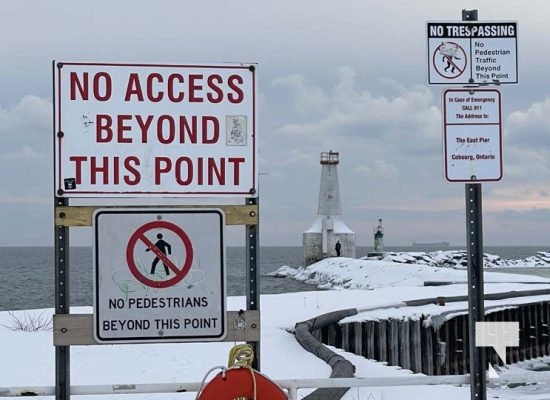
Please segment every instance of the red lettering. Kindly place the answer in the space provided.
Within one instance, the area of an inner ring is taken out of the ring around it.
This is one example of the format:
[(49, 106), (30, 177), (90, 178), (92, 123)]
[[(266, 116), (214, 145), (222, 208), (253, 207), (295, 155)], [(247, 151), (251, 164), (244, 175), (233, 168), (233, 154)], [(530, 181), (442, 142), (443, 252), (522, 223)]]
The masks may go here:
[(120, 178), (120, 167), (119, 162), (120, 158), (117, 156), (114, 157), (113, 170), (113, 184), (119, 184)]
[(200, 74), (190, 74), (188, 78), (189, 78), (189, 102), (193, 103), (194, 102), (203, 102), (203, 98), (201, 97), (196, 97), (196, 93), (194, 92), (202, 90), (203, 86), (195, 82), (197, 80), (202, 80), (204, 75)]
[(90, 157), (90, 176), (91, 177), (90, 182), (94, 186), (97, 182), (97, 175), (102, 174), (102, 184), (108, 184), (108, 174), (109, 170), (108, 165), (108, 157), (104, 156), (102, 159), (103, 163), (100, 165), (97, 157)]
[(231, 157), (227, 160), (231, 163), (233, 163), (233, 181), (234, 185), (239, 185), (240, 179), (240, 166), (239, 164), (245, 161), (245, 159), (241, 157), (237, 158), (235, 157)]
[(124, 164), (126, 169), (131, 175), (124, 175), (124, 182), (129, 185), (135, 185), (139, 184), (140, 180), (140, 176), (139, 172), (135, 167), (140, 165), (139, 159), (134, 156), (130, 156), (125, 159)]
[[(126, 185), (135, 185), (139, 184), (141, 177), (137, 168), (140, 164), (138, 157), (134, 156), (126, 157), (122, 163), (120, 157), (114, 156), (111, 160), (108, 156), (98, 157), (93, 156), (89, 158), (86, 156), (72, 156), (68, 159), (75, 163), (75, 180), (76, 184), (82, 184), (82, 176), (85, 163), (89, 161), (89, 169), (90, 184), (94, 185), (98, 183), (107, 184), (112, 184), (116, 185), (120, 184), (121, 172), (124, 171), (123, 180)], [(108, 173), (112, 170), (112, 176)]]
[(78, 74), (75, 72), (70, 72), (70, 100), (76, 100), (76, 89), (78, 89), (80, 96), (82, 100), (89, 100), (88, 77), (88, 72), (83, 72), (83, 83), (79, 78)]
[[(219, 133), (220, 129), (219, 122), (217, 118), (213, 116), (203, 116), (202, 121), (202, 144), (212, 144), (217, 142), (219, 138)], [(208, 138), (208, 126), (210, 121), (213, 125), (213, 134), (211, 138)]]
[(112, 122), (112, 118), (110, 115), (98, 114), (96, 117), (96, 124), (95, 122), (96, 130), (96, 142), (99, 143), (105, 142), (110, 142), (113, 138)]
[[(193, 166), (192, 161), (190, 158), (186, 157), (179, 157), (176, 161), (176, 180), (178, 184), (184, 186), (188, 185), (192, 182), (193, 172)], [(187, 179), (185, 180), (182, 179), (182, 165), (181, 165), (184, 161), (187, 165)]]
[[(165, 144), (169, 144), (174, 142), (175, 136), (175, 123), (173, 118), (169, 115), (161, 115), (157, 122), (157, 136), (160, 143)], [(165, 131), (164, 126), (165, 126), (164, 121), (168, 121), (168, 135), (165, 139), (164, 134)]]
[(68, 160), (75, 162), (75, 178), (76, 184), (81, 184), (82, 182), (82, 163), (88, 160), (86, 156), (71, 156)]
[(244, 98), (244, 94), (242, 89), (236, 84), (242, 85), (244, 83), (242, 77), (238, 75), (231, 75), (228, 79), (228, 85), (235, 93), (228, 93), (228, 99), (231, 103), (236, 104), (242, 102)]
[(204, 175), (203, 170), (203, 157), (199, 157), (197, 160), (198, 165), (197, 168), (198, 176), (198, 180), (197, 184), (199, 185), (203, 185), (203, 179)]
[(190, 139), (190, 143), (197, 144), (197, 117), (192, 115), (191, 119), (192, 123), (192, 127), (189, 126), (186, 116), (180, 116), (180, 143), (185, 143), (185, 132), (187, 131), (188, 135)]
[[(93, 80), (92, 90), (95, 100), (101, 101), (105, 101), (109, 100), (112, 94), (112, 83), (110, 75), (105, 72), (99, 72), (94, 75)], [(89, 100), (89, 72), (82, 72), (82, 78), (81, 80), (76, 72), (71, 72), (69, 76), (70, 88), (70, 100), (77, 100), (77, 90), (81, 99), (87, 101)]]
[(156, 157), (155, 160), (155, 164), (154, 181), (155, 185), (160, 185), (161, 183), (161, 176), (162, 174), (170, 171), (171, 169), (171, 160), (167, 157)]
[(175, 95), (175, 85), (174, 81), (176, 81), (182, 84), (184, 83), (184, 79), (182, 75), (180, 74), (171, 74), (168, 79), (168, 97), (170, 101), (175, 102), (179, 102), (183, 101), (184, 97), (184, 93), (181, 91), (177, 92), (177, 95)]
[(164, 95), (163, 91), (161, 90), (157, 91), (157, 92), (155, 96), (154, 89), (155, 79), (159, 83), (163, 83), (163, 78), (161, 74), (157, 73), (153, 73), (148, 76), (147, 81), (147, 93), (148, 99), (152, 102), (159, 102), (163, 99)]
[[(207, 80), (207, 86), (215, 93), (210, 92), (207, 95), (208, 101), (215, 104), (220, 103), (223, 99), (223, 90), (217, 85), (223, 83), (223, 79), (219, 74), (215, 74), (209, 76)], [(214, 96), (214, 93), (217, 95), (218, 96)]]
[(120, 143), (132, 143), (132, 138), (130, 137), (124, 137), (124, 132), (131, 132), (132, 128), (131, 125), (125, 125), (124, 122), (127, 121), (131, 121), (132, 119), (132, 115), (118, 115), (117, 118), (117, 142)]
[(125, 96), (125, 101), (130, 101), (132, 96), (137, 96), (137, 101), (144, 101), (144, 97), (142, 91), (138, 73), (131, 73), (129, 77), (128, 83)]
[(141, 130), (141, 143), (147, 143), (147, 133), (151, 124), (153, 120), (153, 116), (152, 115), (148, 115), (146, 120), (144, 121), (141, 115), (136, 115), (135, 117), (139, 126)]
[[(111, 78), (109, 74), (105, 72), (100, 72), (94, 75), (93, 84), (93, 91), (95, 99), (99, 101), (106, 101), (110, 99), (112, 94), (112, 83)], [(104, 94), (101, 94), (100, 90), (103, 85)]]
[[(218, 184), (225, 185), (225, 162), (220, 163), (220, 168), (218, 169), (214, 158), (208, 158), (208, 185), (214, 185), (214, 174), (217, 179)], [(221, 161), (226, 161), (223, 157)]]

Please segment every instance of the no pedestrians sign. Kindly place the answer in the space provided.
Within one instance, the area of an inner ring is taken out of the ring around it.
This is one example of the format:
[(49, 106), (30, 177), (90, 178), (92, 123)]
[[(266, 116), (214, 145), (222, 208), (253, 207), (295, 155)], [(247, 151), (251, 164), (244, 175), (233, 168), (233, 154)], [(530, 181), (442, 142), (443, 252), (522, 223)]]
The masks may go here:
[(226, 223), (223, 209), (207, 209), (157, 210), (151, 209), (98, 209), (94, 214), (94, 339), (100, 343), (124, 342), (129, 343), (162, 342), (222, 341), (226, 334), (226, 308), (225, 251), (223, 229)]
[(428, 84), (471, 84), (488, 83), (511, 84), (518, 83), (517, 48), (517, 22), (511, 21), (504, 21), (500, 22), (427, 22), (428, 72)]

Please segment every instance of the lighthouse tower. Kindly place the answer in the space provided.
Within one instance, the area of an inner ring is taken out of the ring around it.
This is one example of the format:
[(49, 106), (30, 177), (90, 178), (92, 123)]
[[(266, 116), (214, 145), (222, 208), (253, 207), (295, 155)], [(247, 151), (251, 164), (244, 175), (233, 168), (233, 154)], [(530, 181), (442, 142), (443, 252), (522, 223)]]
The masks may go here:
[(320, 163), (322, 167), (317, 217), (315, 221), (309, 229), (303, 233), (304, 262), (306, 266), (318, 261), (326, 257), (337, 257), (336, 244), (339, 241), (341, 245), (340, 256), (354, 258), (356, 255), (356, 242), (355, 233), (348, 228), (342, 219), (337, 169), (339, 162), (339, 153), (330, 151), (321, 153), (321, 158)]
[(374, 227), (374, 252), (377, 253), (382, 253), (383, 251), (384, 245), (383, 241), (384, 233), (384, 229), (382, 225), (382, 219), (379, 219), (379, 223), (377, 227)]

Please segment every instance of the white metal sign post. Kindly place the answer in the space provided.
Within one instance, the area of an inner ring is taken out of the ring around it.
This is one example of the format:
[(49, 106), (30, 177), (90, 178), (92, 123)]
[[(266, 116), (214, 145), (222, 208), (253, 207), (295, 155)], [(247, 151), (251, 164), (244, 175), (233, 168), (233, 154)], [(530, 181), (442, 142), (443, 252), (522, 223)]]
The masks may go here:
[(443, 121), (444, 139), (445, 177), (449, 182), (498, 181), (502, 176), (502, 136), (501, 93), (495, 89), (468, 89), (448, 89), (443, 92)]
[(256, 125), (256, 91), (255, 66), (240, 64), (202, 65), (170, 65), (114, 64), (59, 62), (54, 75), (56, 95), (55, 185), (58, 196), (73, 197), (163, 197), (192, 196), (253, 197), (257, 196), (258, 172)]
[(517, 22), (483, 22), (472, 21), (468, 22), (427, 22), (428, 54), (428, 84), (485, 84), (489, 83), (512, 84), (518, 83), (517, 50)]
[(182, 342), (223, 340), (226, 334), (225, 259), (223, 237), (225, 217), (222, 209), (159, 210), (143, 209), (97, 209), (93, 216), (95, 229), (94, 246), (94, 337), (98, 343)]

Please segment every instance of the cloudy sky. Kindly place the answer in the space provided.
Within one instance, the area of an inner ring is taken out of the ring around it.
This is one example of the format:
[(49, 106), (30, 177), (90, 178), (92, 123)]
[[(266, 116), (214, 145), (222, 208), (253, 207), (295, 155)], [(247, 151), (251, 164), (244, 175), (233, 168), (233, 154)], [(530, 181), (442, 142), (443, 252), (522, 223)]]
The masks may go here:
[[(259, 69), (261, 243), (265, 245), (301, 245), (301, 235), (315, 219), (321, 169), (319, 161), (321, 151), (340, 151), (339, 177), (344, 221), (356, 232), (358, 245), (372, 245), (372, 229), (380, 218), (384, 219), (386, 245), (408, 245), (414, 241), (446, 240), (457, 246), (465, 244), (465, 205), (464, 184), (444, 181), (441, 103), (442, 85), (427, 86), (426, 21), (460, 21), (462, 9), (478, 9), (480, 21), (518, 21), (519, 84), (502, 86), (504, 175), (501, 181), (483, 184), (484, 244), (489, 245), (547, 245), (550, 237), (550, 91), (546, 49), (550, 32), (550, 3), (545, 0), (496, 0), (449, 2), (440, 1), (380, 0), (279, 0), (275, 1), (225, 0), (186, 1), (98, 0), (92, 2), (46, 0), (6, 1), (0, 5), (0, 191), (0, 245), (51, 245), (53, 241), (53, 186), (52, 95), (51, 60), (148, 63), (257, 62)], [(73, 244), (92, 245), (77, 228)], [(241, 237), (239, 232), (233, 240), (237, 245)]]

